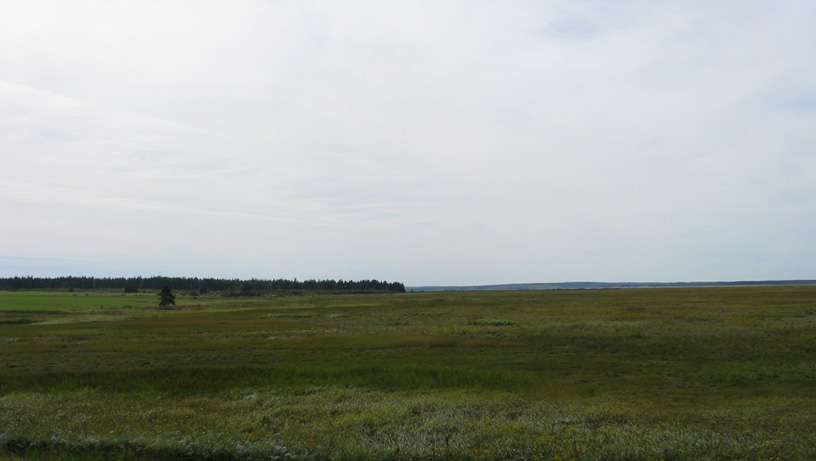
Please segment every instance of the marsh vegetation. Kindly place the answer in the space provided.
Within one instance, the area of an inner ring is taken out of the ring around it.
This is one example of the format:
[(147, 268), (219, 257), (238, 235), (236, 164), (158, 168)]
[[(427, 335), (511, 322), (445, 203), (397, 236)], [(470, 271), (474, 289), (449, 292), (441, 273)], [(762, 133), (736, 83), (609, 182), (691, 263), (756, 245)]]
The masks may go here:
[(125, 294), (118, 292), (0, 292), (0, 455), (40, 458), (157, 459), (816, 459), (816, 286), (755, 287), (376, 294), (233, 298), (178, 295), (174, 310), (157, 309), (155, 293)]

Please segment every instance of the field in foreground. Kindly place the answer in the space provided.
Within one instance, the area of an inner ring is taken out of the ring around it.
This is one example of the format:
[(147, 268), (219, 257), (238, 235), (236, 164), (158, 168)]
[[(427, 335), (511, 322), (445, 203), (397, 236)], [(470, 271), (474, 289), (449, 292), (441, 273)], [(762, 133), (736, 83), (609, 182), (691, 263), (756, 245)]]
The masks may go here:
[(771, 459), (816, 459), (816, 286), (786, 287), (695, 288), (512, 292), (411, 293), (384, 295), (336, 295), (240, 299), (178, 297), (176, 310), (157, 310), (155, 294), (0, 292), (0, 456), (65, 459)]

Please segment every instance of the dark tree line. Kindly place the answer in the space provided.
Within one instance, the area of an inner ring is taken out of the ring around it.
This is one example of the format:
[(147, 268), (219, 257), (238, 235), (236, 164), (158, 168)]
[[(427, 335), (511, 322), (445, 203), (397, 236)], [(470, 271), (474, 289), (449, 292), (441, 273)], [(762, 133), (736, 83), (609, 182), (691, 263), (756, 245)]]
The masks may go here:
[(107, 278), (70, 276), (47, 278), (27, 276), (19, 277), (0, 278), (0, 290), (52, 290), (63, 289), (67, 290), (114, 289), (123, 289), (134, 292), (140, 290), (160, 290), (167, 285), (175, 290), (197, 291), (201, 293), (216, 292), (224, 292), (236, 294), (256, 294), (264, 292), (286, 292), (311, 291), (360, 293), (369, 292), (406, 292), (403, 283), (372, 280), (306, 280), (302, 281), (282, 279), (268, 280), (254, 278), (250, 280), (185, 277), (165, 277), (161, 276), (145, 277), (119, 277)]

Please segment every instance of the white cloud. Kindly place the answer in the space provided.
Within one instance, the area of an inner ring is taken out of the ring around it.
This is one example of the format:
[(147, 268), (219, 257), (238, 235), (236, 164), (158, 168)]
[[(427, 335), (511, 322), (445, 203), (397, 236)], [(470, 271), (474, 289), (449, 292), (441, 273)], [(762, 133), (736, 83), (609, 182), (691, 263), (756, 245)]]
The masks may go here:
[[(809, 21), (816, 9), (810, 2), (697, 2), (663, 5), (632, 0), (624, 2), (232, 2), (228, 7), (216, 2), (5, 2), (0, 20), (0, 209), (16, 223), (1, 230), (0, 254), (17, 257), (79, 259), (152, 273), (163, 267), (178, 273), (399, 279), (409, 284), (480, 283), (562, 280), (666, 280), (815, 277), (814, 238), (807, 230), (815, 209), (814, 180), (816, 38)], [(174, 264), (153, 267), (160, 255), (170, 254)]]

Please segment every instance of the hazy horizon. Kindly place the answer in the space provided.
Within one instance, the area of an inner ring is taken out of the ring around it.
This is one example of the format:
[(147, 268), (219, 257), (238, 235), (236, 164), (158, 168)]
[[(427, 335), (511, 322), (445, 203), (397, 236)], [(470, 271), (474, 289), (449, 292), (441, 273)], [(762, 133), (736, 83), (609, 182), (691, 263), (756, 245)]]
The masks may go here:
[(638, 1), (374, 2), (275, 1), (193, 2), (9, 0), (0, 4), (0, 276), (179, 276), (228, 278), (381, 279), (416, 286), (465, 286), (539, 281), (656, 282), (816, 279), (816, 27), (816, 3), (802, 0), (777, 3), (746, 1), (655, 3)]

